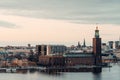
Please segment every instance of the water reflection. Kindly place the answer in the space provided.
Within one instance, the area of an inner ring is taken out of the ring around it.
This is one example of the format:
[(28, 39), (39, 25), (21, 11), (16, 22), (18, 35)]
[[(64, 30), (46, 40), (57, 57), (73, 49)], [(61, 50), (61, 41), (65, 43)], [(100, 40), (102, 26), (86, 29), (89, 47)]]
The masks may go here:
[(101, 77), (101, 73), (96, 73), (98, 74), (93, 74), (93, 80), (102, 80)]
[(118, 64), (113, 64), (112, 67), (113, 65), (112, 69), (111, 67), (109, 72), (109, 68), (103, 68), (103, 72), (99, 74), (95, 74), (91, 72), (76, 72), (78, 73), (74, 72), (69, 72), (53, 73), (46, 73), (32, 70), (30, 71), (25, 70), (19, 71), (16, 73), (0, 73), (0, 80), (120, 80), (120, 75), (119, 77), (120, 71), (120, 65)]

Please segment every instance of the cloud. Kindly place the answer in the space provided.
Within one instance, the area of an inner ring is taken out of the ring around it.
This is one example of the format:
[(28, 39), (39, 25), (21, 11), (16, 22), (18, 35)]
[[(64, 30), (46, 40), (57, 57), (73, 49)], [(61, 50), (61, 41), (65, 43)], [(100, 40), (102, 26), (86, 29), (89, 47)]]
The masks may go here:
[(5, 14), (16, 15), (29, 17), (40, 18), (53, 19), (68, 20), (70, 22), (78, 23), (89, 24), (94, 23), (109, 24), (120, 24), (120, 5), (119, 6), (120, 1), (118, 0), (10, 0), (3, 0), (1, 1), (0, 2), (0, 9), (6, 9), (7, 11), (6, 10)]
[(15, 24), (4, 21), (0, 21), (0, 27), (11, 28), (15, 28), (17, 26)]

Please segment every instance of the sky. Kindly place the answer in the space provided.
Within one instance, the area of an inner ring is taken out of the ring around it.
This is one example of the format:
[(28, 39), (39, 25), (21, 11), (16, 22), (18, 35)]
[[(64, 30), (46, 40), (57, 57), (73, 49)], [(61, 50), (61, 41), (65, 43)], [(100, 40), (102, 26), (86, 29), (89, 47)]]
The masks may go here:
[(26, 45), (29, 43), (33, 45), (40, 44), (56, 44), (73, 45), (77, 45), (78, 40), (82, 45), (83, 43), (84, 37), (87, 45), (92, 45), (92, 39), (94, 36), (94, 31), (97, 25), (99, 27), (100, 33), (100, 37), (102, 38), (102, 42), (107, 42), (111, 40), (115, 41), (119, 40), (120, 32), (120, 4), (119, 6), (120, 0), (0, 0), (0, 46), (7, 45)]

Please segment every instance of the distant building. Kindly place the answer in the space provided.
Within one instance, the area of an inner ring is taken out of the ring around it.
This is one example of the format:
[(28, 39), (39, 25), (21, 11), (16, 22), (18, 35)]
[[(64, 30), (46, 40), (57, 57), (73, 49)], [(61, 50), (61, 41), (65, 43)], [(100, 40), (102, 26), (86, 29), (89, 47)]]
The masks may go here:
[(119, 46), (120, 41), (115, 41), (115, 49), (119, 49), (120, 45)]
[(64, 57), (59, 55), (58, 57), (58, 55), (52, 56), (44, 55), (46, 56), (39, 56), (39, 60), (38, 64), (42, 66), (46, 66), (47, 68), (47, 66), (50, 67), (61, 67), (65, 66), (65, 58)]
[(36, 52), (39, 56), (43, 55), (47, 55), (47, 45), (36, 45)]
[(47, 55), (63, 55), (66, 51), (67, 50), (66, 46), (62, 45), (47, 45)]
[(105, 53), (110, 50), (109, 46), (107, 45), (105, 44), (107, 43), (102, 43), (101, 47), (102, 51), (102, 53)]
[(28, 48), (32, 47), (31, 46), (31, 44), (28, 44)]
[(61, 55), (65, 53), (67, 49), (66, 46), (62, 45), (38, 45), (37, 44), (36, 49), (37, 54), (41, 56), (42, 55)]
[(77, 47), (79, 49), (81, 49), (81, 45), (79, 41)]
[(109, 41), (109, 43), (108, 41), (110, 49), (113, 49), (113, 41)]
[(94, 57), (93, 53), (88, 53), (74, 52), (71, 52), (67, 53), (63, 55), (65, 58), (66, 66), (73, 66), (86, 65), (94, 65)]

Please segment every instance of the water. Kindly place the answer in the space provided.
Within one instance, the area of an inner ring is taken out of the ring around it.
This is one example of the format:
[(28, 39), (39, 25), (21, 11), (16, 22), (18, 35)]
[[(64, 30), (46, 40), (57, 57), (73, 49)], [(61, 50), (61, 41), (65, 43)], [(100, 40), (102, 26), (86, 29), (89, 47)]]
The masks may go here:
[(110, 68), (104, 68), (102, 73), (98, 74), (94, 74), (91, 72), (76, 72), (78, 73), (73, 72), (71, 73), (69, 72), (57, 74), (48, 74), (37, 72), (31, 73), (27, 72), (29, 73), (0, 73), (0, 80), (120, 80), (120, 65), (118, 64), (113, 64), (113, 67), (109, 69)]

